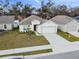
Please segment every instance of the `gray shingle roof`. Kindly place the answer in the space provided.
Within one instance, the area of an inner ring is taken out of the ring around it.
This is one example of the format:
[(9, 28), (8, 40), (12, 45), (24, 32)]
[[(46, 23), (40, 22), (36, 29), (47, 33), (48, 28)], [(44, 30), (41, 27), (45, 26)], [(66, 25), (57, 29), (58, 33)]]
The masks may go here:
[(12, 23), (14, 20), (14, 16), (0, 16), (0, 24), (5, 23)]
[(76, 20), (75, 19), (65, 15), (59, 15), (57, 16), (53, 17), (55, 18), (49, 19), (52, 21), (56, 23), (57, 24), (64, 25), (72, 21), (72, 20)]
[(31, 21), (36, 20), (41, 21), (41, 23), (43, 23), (47, 21), (48, 20), (46, 20), (34, 15), (32, 15), (26, 18), (22, 21), (21, 20), (20, 25), (26, 25), (26, 24), (30, 25), (31, 23)]

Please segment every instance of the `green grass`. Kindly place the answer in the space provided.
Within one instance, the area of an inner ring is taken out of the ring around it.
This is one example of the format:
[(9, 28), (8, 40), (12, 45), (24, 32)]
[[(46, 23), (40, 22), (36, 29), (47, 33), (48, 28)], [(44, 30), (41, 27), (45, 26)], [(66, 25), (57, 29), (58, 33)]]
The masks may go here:
[(0, 50), (12, 49), (17, 48), (27, 47), (36, 46), (44, 45), (48, 45), (50, 43), (42, 36), (36, 36), (33, 32), (25, 33), (21, 33), (17, 30), (19, 29), (15, 30), (9, 31), (2, 33), (0, 33)]
[(45, 50), (41, 50), (29, 52), (20, 53), (14, 54), (4, 55), (0, 56), (0, 57), (13, 56), (24, 56), (31, 55), (40, 54), (52, 52), (52, 49), (47, 49)]
[(69, 41), (72, 42), (79, 41), (79, 38), (68, 33), (62, 31), (58, 31), (57, 34)]

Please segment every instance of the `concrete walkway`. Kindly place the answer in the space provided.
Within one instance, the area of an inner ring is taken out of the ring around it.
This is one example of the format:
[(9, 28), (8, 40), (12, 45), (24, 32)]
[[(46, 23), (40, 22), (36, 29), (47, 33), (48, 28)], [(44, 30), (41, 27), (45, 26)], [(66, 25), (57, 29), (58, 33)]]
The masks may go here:
[(79, 37), (79, 32), (69, 32), (71, 35), (75, 35), (73, 36)]
[(78, 46), (74, 44), (73, 44), (60, 36), (56, 34), (43, 34), (48, 40), (50, 43), (53, 50), (53, 52), (54, 54), (67, 52), (79, 50), (79, 46)]
[(0, 55), (4, 55), (11, 54), (19, 53), (28, 52), (39, 50), (50, 49), (51, 49), (51, 46), (49, 45), (44, 45), (40, 46), (30, 47), (20, 48), (7, 50), (0, 50)]

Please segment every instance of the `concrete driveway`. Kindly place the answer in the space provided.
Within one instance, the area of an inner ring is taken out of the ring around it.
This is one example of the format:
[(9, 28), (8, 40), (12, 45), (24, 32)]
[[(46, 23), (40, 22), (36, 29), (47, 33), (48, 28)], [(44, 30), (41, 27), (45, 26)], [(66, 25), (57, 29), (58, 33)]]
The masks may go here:
[(55, 54), (67, 52), (79, 50), (79, 46), (77, 46), (74, 44), (73, 44), (60, 36), (56, 34), (43, 34), (43, 35), (50, 43), (53, 50), (54, 55)]

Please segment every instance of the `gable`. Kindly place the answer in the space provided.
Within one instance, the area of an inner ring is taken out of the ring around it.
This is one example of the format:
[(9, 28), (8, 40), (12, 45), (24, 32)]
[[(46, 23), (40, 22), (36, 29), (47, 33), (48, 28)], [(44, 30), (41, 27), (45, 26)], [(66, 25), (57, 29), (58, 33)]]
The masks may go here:
[(72, 20), (72, 21), (64, 25), (77, 25), (77, 21), (76, 20)]
[(31, 24), (40, 24), (40, 21), (38, 20), (35, 20), (31, 21)]
[(57, 26), (57, 24), (49, 20), (49, 21), (46, 22), (38, 26)]
[(26, 18), (22, 21), (21, 20), (20, 25), (32, 24), (30, 23), (35, 20), (37, 21), (41, 21), (39, 22), (44, 23), (46, 20), (34, 15), (30, 16)]

